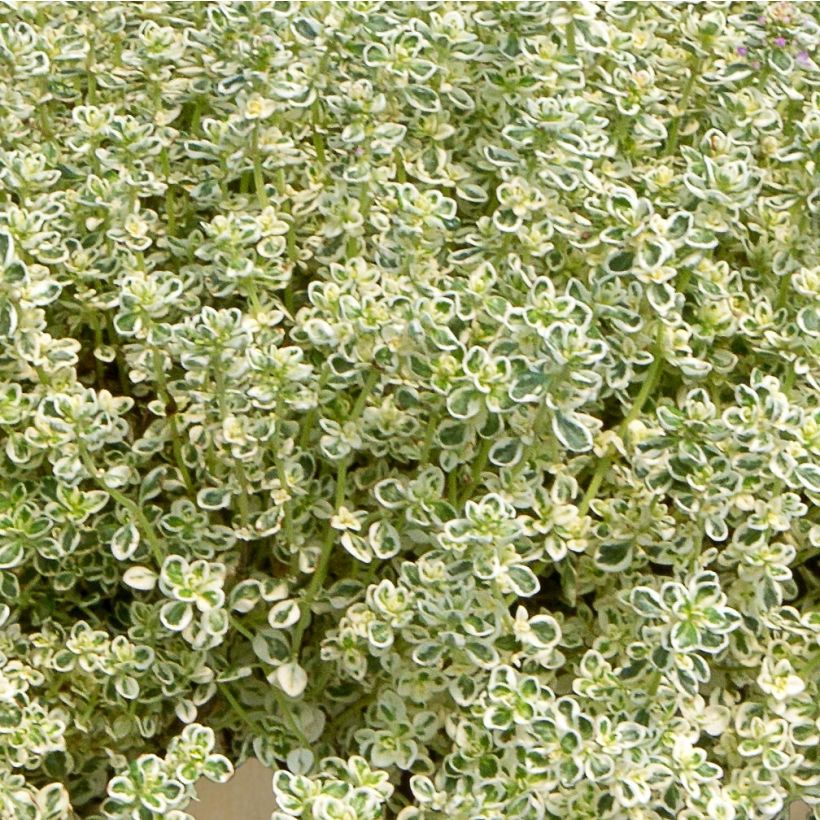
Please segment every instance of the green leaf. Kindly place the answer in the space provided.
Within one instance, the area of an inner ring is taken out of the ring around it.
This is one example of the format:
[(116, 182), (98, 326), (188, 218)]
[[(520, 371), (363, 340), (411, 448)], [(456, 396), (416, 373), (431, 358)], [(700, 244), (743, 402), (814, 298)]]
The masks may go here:
[(276, 632), (265, 629), (264, 631), (257, 632), (252, 641), (252, 647), (257, 657), (265, 663), (270, 665), (275, 666), (287, 660), (290, 655), (290, 648), (288, 643), (281, 632), (277, 631)]
[(507, 568), (507, 575), (511, 589), (518, 597), (529, 597), (537, 593), (540, 585), (538, 579), (529, 567), (521, 565), (515, 565)]
[(10, 569), (19, 565), (23, 562), (25, 555), (24, 546), (18, 541), (8, 541), (4, 544), (0, 541), (0, 569)]
[(375, 555), (382, 560), (386, 560), (398, 554), (401, 549), (401, 540), (398, 530), (391, 524), (383, 519), (372, 524), (369, 529), (368, 534), (369, 543), (372, 550)]
[(401, 507), (405, 502), (403, 485), (396, 479), (389, 478), (381, 481), (374, 486), (374, 494), (380, 505), (388, 509), (396, 509)]
[(820, 466), (811, 462), (808, 462), (797, 465), (795, 469), (795, 474), (800, 482), (812, 493), (820, 494)]
[(110, 545), (112, 553), (115, 559), (119, 561), (125, 561), (131, 558), (138, 548), (140, 541), (140, 535), (138, 529), (133, 523), (129, 522), (121, 527), (113, 534)]
[(131, 676), (126, 676), (115, 679), (115, 688), (118, 694), (127, 700), (135, 700), (139, 695), (140, 688), (137, 680)]
[(540, 645), (544, 648), (550, 647), (557, 643), (561, 636), (561, 629), (556, 619), (549, 615), (541, 614), (529, 618), (529, 627), (534, 637)]
[(523, 447), (522, 443), (519, 439), (509, 438), (503, 438), (495, 443), (491, 448), (489, 452), (489, 461), (493, 464), (500, 467), (513, 467), (520, 461), (523, 456)]
[(478, 684), (474, 677), (466, 674), (462, 674), (450, 683), (449, 691), (455, 702), (462, 706), (467, 706), (473, 703), (478, 694)]
[(598, 567), (608, 572), (619, 572), (628, 568), (632, 560), (632, 540), (623, 540), (625, 541), (609, 542), (603, 543), (599, 546), (595, 556), (595, 562)]
[(22, 711), (13, 703), (4, 701), (0, 703), (0, 731), (7, 732), (16, 729), (22, 723)]
[(662, 617), (665, 613), (665, 609), (659, 595), (654, 591), (645, 587), (638, 587), (633, 589), (630, 595), (630, 603), (637, 612), (647, 618), (657, 618)]
[(439, 445), (445, 448), (450, 448), (454, 449), (464, 447), (470, 439), (470, 427), (463, 421), (451, 419), (445, 419), (439, 425), (436, 434), (436, 438)]
[(700, 640), (699, 632), (696, 626), (688, 621), (683, 621), (675, 624), (670, 634), (670, 640), (673, 648), (680, 651), (685, 651), (699, 646)]
[(225, 756), (218, 754), (212, 754), (208, 756), (202, 771), (203, 776), (212, 781), (218, 783), (224, 783), (228, 781), (234, 773), (234, 769), (232, 763)]
[(12, 338), (16, 330), (18, 322), (17, 312), (15, 307), (8, 299), (0, 299), (0, 337)]
[(68, 792), (62, 783), (55, 782), (47, 785), (38, 791), (36, 798), (36, 802), (40, 812), (37, 820), (58, 820), (70, 816), (70, 804)]
[(789, 75), (793, 71), (794, 65), (794, 60), (785, 50), (777, 48), (770, 51), (768, 62), (777, 72), (785, 76)]
[(587, 427), (572, 413), (566, 413), (558, 410), (553, 413), (552, 425), (554, 433), (561, 443), (569, 450), (573, 452), (584, 452), (591, 449), (593, 442), (592, 435)]
[(438, 94), (433, 89), (423, 85), (417, 84), (413, 84), (408, 86), (404, 89), (405, 95), (410, 105), (416, 109), (428, 113), (434, 113), (440, 110), (441, 104)]
[(290, 599), (275, 604), (271, 609), (268, 616), (268, 622), (271, 627), (275, 629), (284, 629), (293, 625), (299, 621), (301, 615), (301, 611), (298, 603), (294, 600)]
[(13, 237), (5, 230), (0, 230), (0, 270), (4, 270), (10, 266), (16, 260)]
[(197, 502), (200, 507), (207, 510), (216, 510), (228, 507), (231, 501), (231, 492), (226, 488), (207, 487), (200, 490), (197, 494)]
[(451, 415), (458, 419), (468, 419), (474, 417), (480, 412), (483, 402), (480, 393), (471, 385), (465, 385), (455, 389), (447, 396), (447, 408)]
[(444, 653), (444, 646), (435, 642), (429, 641), (423, 643), (416, 647), (412, 654), (413, 661), (422, 666), (431, 666), (437, 663)]
[(183, 631), (191, 622), (193, 615), (192, 606), (185, 602), (177, 601), (165, 603), (161, 608), (159, 616), (161, 622), (167, 629), (177, 632)]
[(372, 645), (378, 649), (385, 649), (392, 645), (394, 641), (394, 634), (392, 629), (388, 624), (378, 621), (373, 621), (368, 624), (367, 630), (368, 640)]
[(497, 665), (500, 660), (498, 653), (494, 647), (485, 641), (468, 640), (465, 644), (464, 650), (470, 660), (481, 668), (490, 669)]

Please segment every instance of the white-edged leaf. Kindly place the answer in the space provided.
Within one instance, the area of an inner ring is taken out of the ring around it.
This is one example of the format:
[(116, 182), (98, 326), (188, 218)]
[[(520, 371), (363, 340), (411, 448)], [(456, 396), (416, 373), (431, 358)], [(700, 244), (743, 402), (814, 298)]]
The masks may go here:
[(190, 623), (193, 617), (193, 613), (191, 605), (185, 602), (179, 601), (172, 601), (163, 605), (159, 615), (161, 623), (168, 629), (172, 631), (179, 632), (183, 631)]
[(140, 534), (138, 529), (133, 523), (129, 522), (121, 527), (113, 534), (110, 546), (114, 558), (120, 561), (125, 561), (131, 558), (138, 548), (140, 541)]
[(280, 687), (289, 697), (298, 698), (305, 690), (308, 680), (305, 670), (297, 662), (290, 662), (281, 666), (277, 669), (275, 674), (276, 680)]
[(575, 414), (555, 411), (552, 422), (553, 431), (561, 443), (569, 450), (573, 452), (583, 452), (591, 450), (593, 441), (591, 431), (579, 420)]
[(130, 568), (124, 573), (123, 578), (124, 583), (131, 588), (143, 591), (149, 591), (155, 588), (158, 578), (156, 573), (144, 566), (135, 566)]
[(209, 510), (216, 510), (229, 506), (231, 498), (231, 494), (229, 490), (225, 488), (220, 488), (208, 487), (200, 490), (197, 494), (197, 503), (201, 508)]
[(298, 604), (295, 600), (291, 599), (276, 603), (270, 610), (268, 617), (268, 621), (271, 627), (275, 629), (284, 629), (293, 625), (299, 621), (301, 615), (301, 611)]

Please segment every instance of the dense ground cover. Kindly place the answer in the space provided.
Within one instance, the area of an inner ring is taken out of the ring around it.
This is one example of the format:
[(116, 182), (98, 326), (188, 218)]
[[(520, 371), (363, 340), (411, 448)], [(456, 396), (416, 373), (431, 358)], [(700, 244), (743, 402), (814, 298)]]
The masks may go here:
[(715, 818), (773, 818), (794, 796), (820, 802), (819, 389), (818, 149), (820, 137), (817, 7), (811, 3), (144, 2), (4, 4), (0, 17), (0, 816), (19, 818), (182, 818), (200, 776), (221, 781), (250, 754), (272, 768), (280, 818)]

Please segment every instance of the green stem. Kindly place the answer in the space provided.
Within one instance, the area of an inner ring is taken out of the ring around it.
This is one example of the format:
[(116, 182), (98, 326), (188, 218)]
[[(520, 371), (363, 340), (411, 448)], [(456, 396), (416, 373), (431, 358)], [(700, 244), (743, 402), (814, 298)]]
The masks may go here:
[(480, 483), (481, 474), (487, 463), (488, 457), (492, 444), (491, 439), (483, 439), (476, 457), (472, 464), (470, 481), (464, 490), (458, 504), (463, 505), (470, 497), (475, 488)]
[(794, 567), (798, 567), (806, 563), (816, 557), (820, 555), (820, 548), (812, 548), (814, 549), (809, 549), (802, 553), (798, 553), (795, 558), (795, 561), (789, 566)]
[(375, 700), (375, 693), (367, 693), (347, 706), (337, 715), (331, 719), (330, 726), (332, 727), (333, 737), (339, 737), (339, 731), (349, 720), (354, 715), (360, 711), (365, 709)]
[(232, 615), (230, 617), (230, 621), (233, 627), (242, 635), (249, 641), (253, 642), (255, 636), (251, 632), (246, 629), (239, 619)]
[(454, 507), (458, 507), (458, 474), (456, 469), (452, 469), (447, 475), (447, 494), (448, 502)]
[(435, 432), (436, 432), (438, 421), (437, 415), (431, 412), (425, 430), (425, 434), (419, 456), (419, 464), (423, 465), (427, 464)]
[(788, 298), (790, 283), (790, 276), (786, 274), (780, 277), (776, 302), (775, 309), (779, 310), (785, 307)]
[(85, 67), (87, 78), (87, 86), (86, 103), (92, 106), (96, 104), (96, 92), (97, 88), (96, 77), (92, 71), (92, 67), (95, 58), (93, 48), (90, 48)]
[(577, 53), (576, 44), (576, 38), (575, 23), (574, 19), (570, 19), (570, 20), (566, 27), (566, 32), (567, 46), (569, 54), (574, 57)]
[[(236, 459), (235, 467), (239, 485), (239, 504), (242, 527), (247, 527), (250, 516), (249, 487), (243, 464)], [(212, 366), (216, 386), (217, 400), (220, 416), (223, 421), (228, 415), (228, 409), (226, 401), (226, 387), (221, 362), (218, 357), (212, 357)]]
[(190, 134), (198, 136), (202, 109), (202, 98), (198, 97), (195, 101), (191, 117), (190, 128)]
[(790, 396), (791, 391), (794, 385), (796, 374), (794, 366), (794, 362), (791, 362), (787, 370), (783, 383), (783, 391), (786, 396)]
[(219, 688), (233, 710), (237, 715), (256, 735), (264, 735), (264, 730), (253, 720), (245, 709), (233, 695), (225, 684), (220, 684)]
[(311, 409), (305, 419), (301, 427), (298, 444), (300, 449), (306, 449), (310, 435), (315, 426), (319, 412), (318, 405), (321, 400), (321, 393), (329, 377), (330, 373), (329, 369), (326, 365), (322, 370), (320, 374), (316, 389), (317, 406)]
[(264, 209), (270, 204), (265, 190), (264, 183), (262, 163), (258, 148), (258, 127), (255, 126), (252, 133), (251, 151), (253, 159), (253, 173), (255, 190), (260, 208)]
[(118, 503), (128, 511), (134, 520), (138, 522), (144, 533), (158, 565), (162, 565), (164, 557), (162, 545), (154, 530), (153, 526), (143, 511), (139, 506), (117, 489), (110, 487), (99, 477), (97, 468), (84, 446), (80, 444), (78, 450), (82, 463), (92, 479)]
[(379, 371), (372, 367), (366, 379), (363, 387), (352, 409), (349, 419), (349, 421), (357, 421), (363, 411), (369, 396), (378, 381), (380, 377)]
[(322, 121), (320, 103), (318, 96), (313, 104), (311, 113), (312, 125), (312, 138), (317, 160), (321, 164), (325, 164), (325, 149), (323, 136), (318, 129), (318, 124)]
[[(177, 425), (175, 415), (166, 415), (171, 436), (172, 449), (176, 463), (186, 488), (191, 496), (195, 495), (194, 485), (189, 472), (182, 456), (182, 448), (181, 439)], [(159, 352), (155, 347), (152, 351), (154, 376), (157, 381), (159, 395), (167, 410), (170, 403), (170, 398)]]
[[(103, 338), (102, 329), (100, 325), (99, 320), (96, 314), (92, 314), (92, 320), (95, 343), (95, 348), (100, 349), (103, 345)], [(104, 379), (104, 371), (101, 360), (97, 356), (95, 350), (95, 369), (97, 386), (98, 390), (102, 387)]]
[[(645, 377), (640, 390), (631, 408), (618, 427), (618, 435), (623, 439), (627, 438), (629, 425), (640, 415), (647, 400), (655, 388), (660, 377), (664, 361), (661, 348), (660, 339), (661, 332), (659, 329), (659, 340), (655, 348), (653, 361)], [(579, 514), (584, 515), (588, 511), (590, 503), (596, 496), (602, 480), (612, 462), (612, 457), (605, 456), (600, 459), (592, 479), (579, 505)]]
[(273, 686), (270, 690), (281, 712), (284, 721), (306, 749), (310, 749), (311, 746), (304, 734), (293, 718), (290, 706), (287, 702), (282, 693), (277, 687)]
[[(301, 603), (301, 617), (294, 631), (292, 650), (292, 657), (297, 659), (304, 632), (307, 627), (312, 606), (327, 575), (331, 555), (336, 533), (328, 521), (318, 563)], [(349, 421), (356, 422), (364, 410), (369, 395), (380, 378), (379, 372), (374, 367), (370, 372), (349, 416)], [(339, 463), (337, 470), (334, 505), (337, 510), (342, 506), (345, 499), (346, 482), (348, 467), (353, 458), (349, 455)]]
[(677, 148), (679, 136), (680, 127), (686, 113), (686, 107), (694, 87), (695, 82), (697, 77), (697, 73), (694, 64), (690, 64), (688, 77), (681, 96), (680, 101), (678, 106), (681, 112), (675, 119), (670, 126), (665, 147), (664, 154), (667, 155), (674, 153)]
[[(301, 604), (301, 617), (295, 628), (292, 647), (292, 655), (294, 659), (298, 658), (303, 636), (308, 624), (313, 603), (326, 576), (333, 544), (335, 532), (328, 522), (318, 562)], [(339, 482), (345, 481), (346, 465), (343, 461), (339, 466), (339, 472), (337, 476), (337, 484), (336, 497), (344, 493), (344, 485)]]
[(127, 375), (127, 365), (122, 351), (122, 347), (118, 342), (118, 338), (116, 330), (114, 326), (112, 316), (108, 315), (106, 328), (109, 338), (109, 343), (115, 351), (115, 356), (121, 392), (124, 396), (130, 395), (130, 387)]
[[(287, 490), (290, 495), (290, 489), (284, 465), (280, 456), (279, 451), (281, 440), (281, 424), (283, 417), (281, 401), (277, 403), (277, 417), (272, 446), (274, 461), (280, 485), (283, 490)], [(290, 499), (283, 504), (283, 527), (288, 546), (293, 549), (295, 544), (290, 506)]]
[(612, 463), (611, 456), (604, 456), (597, 463), (595, 472), (579, 504), (579, 516), (585, 515), (589, 509), (590, 504), (596, 497), (603, 479)]
[(165, 204), (167, 229), (167, 235), (171, 237), (175, 236), (177, 227), (175, 208), (175, 200), (174, 189), (170, 177), (170, 164), (168, 154), (168, 149), (164, 148), (161, 155), (163, 173), (165, 177), (166, 188), (165, 195)]
[(396, 179), (398, 183), (402, 184), (406, 182), (406, 171), (404, 163), (404, 159), (400, 149), (396, 148), (394, 153), (396, 166)]

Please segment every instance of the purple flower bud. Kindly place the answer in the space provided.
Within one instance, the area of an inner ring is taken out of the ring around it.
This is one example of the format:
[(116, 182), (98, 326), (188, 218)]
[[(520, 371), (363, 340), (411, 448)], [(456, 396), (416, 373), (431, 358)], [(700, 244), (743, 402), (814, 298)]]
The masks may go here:
[(797, 62), (803, 65), (808, 65), (810, 61), (809, 56), (807, 51), (800, 51), (796, 57)]
[(748, 48), (744, 46), (741, 46), (736, 49), (736, 52), (739, 56), (744, 57), (748, 55)]
[(774, 44), (780, 48), (781, 48), (785, 47), (787, 42), (785, 38), (781, 36), (776, 38), (775, 37)]

